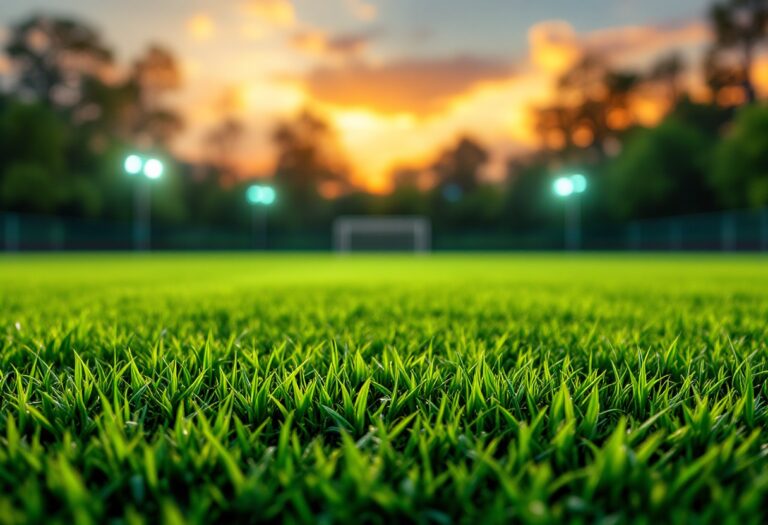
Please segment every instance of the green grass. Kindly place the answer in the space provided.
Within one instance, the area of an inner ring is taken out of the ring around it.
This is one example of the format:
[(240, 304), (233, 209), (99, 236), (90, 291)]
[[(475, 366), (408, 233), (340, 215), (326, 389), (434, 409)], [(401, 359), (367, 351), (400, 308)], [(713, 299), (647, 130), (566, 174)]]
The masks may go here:
[(412, 257), (257, 256), (227, 255), (125, 255), (25, 256), (0, 258), (0, 523), (180, 522), (427, 523), (761, 523), (768, 520), (768, 260), (760, 257), (499, 255)]

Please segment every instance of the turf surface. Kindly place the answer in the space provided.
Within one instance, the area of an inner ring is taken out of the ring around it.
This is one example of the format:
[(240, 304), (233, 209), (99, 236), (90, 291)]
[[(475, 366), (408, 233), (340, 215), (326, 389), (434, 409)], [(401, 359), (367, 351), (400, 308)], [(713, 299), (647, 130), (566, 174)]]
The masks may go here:
[(768, 519), (768, 327), (768, 259), (757, 257), (496, 255), (413, 257), (258, 256), (226, 255), (89, 255), (4, 257), (0, 265), (0, 523), (180, 522), (421, 523), (762, 523)]

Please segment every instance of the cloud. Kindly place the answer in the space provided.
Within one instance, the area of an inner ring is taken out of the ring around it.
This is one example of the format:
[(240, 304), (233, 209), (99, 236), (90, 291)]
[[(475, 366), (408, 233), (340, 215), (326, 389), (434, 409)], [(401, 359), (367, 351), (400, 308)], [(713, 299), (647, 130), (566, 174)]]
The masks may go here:
[(557, 74), (566, 70), (580, 58), (582, 51), (582, 46), (576, 33), (572, 26), (564, 21), (546, 21), (534, 25), (530, 28), (528, 36), (530, 51), (530, 59), (534, 65), (545, 71)]
[(656, 56), (665, 51), (676, 48), (685, 48), (701, 45), (711, 40), (711, 31), (705, 22), (697, 20), (673, 24), (611, 27), (579, 35), (568, 22), (559, 20), (539, 22), (529, 29), (530, 62), (540, 70), (553, 74), (559, 74), (566, 70), (586, 53), (596, 53), (616, 62), (629, 61), (640, 58)]
[(241, 24), (239, 31), (240, 36), (245, 40), (260, 41), (265, 39), (272, 33), (269, 29), (261, 23), (246, 22)]
[(248, 15), (256, 18), (273, 26), (284, 27), (293, 27), (296, 23), (296, 15), (294, 7), (290, 0), (246, 0), (242, 5), (243, 11)]
[(460, 56), (446, 59), (405, 59), (381, 65), (372, 65), (360, 62), (351, 63), (340, 67), (315, 69), (305, 78), (303, 83), (309, 97), (320, 102), (346, 108), (364, 108), (380, 113), (398, 114), (403, 113), (426, 115), (443, 109), (451, 99), (472, 90), (482, 83), (496, 81), (510, 77), (511, 73), (508, 64), (493, 60), (467, 56)]
[(199, 61), (191, 58), (186, 58), (181, 60), (181, 68), (183, 76), (187, 80), (195, 80), (199, 78), (202, 72), (203, 68)]
[(653, 55), (673, 48), (697, 46), (711, 41), (712, 35), (709, 25), (703, 21), (697, 20), (680, 23), (659, 25), (633, 26), (627, 26), (605, 29), (592, 32), (583, 37), (582, 44), (588, 50), (604, 54), (610, 57), (626, 57), (632, 55)]
[(293, 48), (307, 54), (320, 57), (341, 58), (356, 57), (362, 55), (369, 45), (374, 33), (355, 33), (336, 35), (330, 35), (322, 31), (314, 30), (305, 30), (295, 33), (289, 42)]
[(378, 12), (377, 8), (375, 5), (368, 3), (363, 0), (345, 0), (347, 6), (355, 17), (362, 21), (368, 22), (376, 19)]
[(193, 39), (202, 41), (207, 40), (215, 36), (216, 31), (216, 27), (214, 22), (210, 15), (203, 13), (199, 13), (187, 19), (185, 26), (187, 32)]

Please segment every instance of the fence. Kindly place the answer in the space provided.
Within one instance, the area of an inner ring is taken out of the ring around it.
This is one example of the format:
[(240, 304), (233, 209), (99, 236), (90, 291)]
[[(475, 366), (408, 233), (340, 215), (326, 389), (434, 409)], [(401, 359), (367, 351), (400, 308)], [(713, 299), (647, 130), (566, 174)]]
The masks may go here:
[[(604, 224), (584, 223), (582, 230), (582, 250), (629, 251), (768, 251), (768, 208), (756, 210), (742, 210), (637, 221), (626, 224)], [(0, 213), (0, 247), (6, 251), (113, 250), (129, 250), (134, 248), (136, 231), (132, 222), (110, 222), (24, 214)], [(435, 227), (432, 242), (433, 249), (438, 251), (457, 250), (562, 250), (565, 244), (563, 227), (526, 230), (507, 225), (496, 230), (448, 231)], [(231, 229), (208, 227), (153, 227), (151, 234), (152, 250), (245, 250), (264, 247), (251, 228)], [(303, 232), (269, 231), (267, 249), (274, 250), (329, 250), (333, 249), (331, 227)]]

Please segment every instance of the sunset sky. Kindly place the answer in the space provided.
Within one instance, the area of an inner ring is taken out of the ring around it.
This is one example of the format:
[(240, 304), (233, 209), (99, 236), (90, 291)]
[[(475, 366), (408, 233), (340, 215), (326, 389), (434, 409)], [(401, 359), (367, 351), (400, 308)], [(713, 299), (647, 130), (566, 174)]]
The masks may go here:
[[(469, 133), (484, 142), (494, 153), (489, 177), (499, 176), (507, 155), (533, 146), (529, 107), (550, 97), (552, 79), (587, 49), (601, 50), (622, 66), (641, 67), (671, 49), (682, 51), (697, 65), (700, 52), (710, 38), (705, 18), (708, 0), (136, 0), (6, 0), (0, 3), (0, 22), (6, 26), (36, 11), (79, 16), (100, 28), (107, 42), (117, 50), (119, 62), (126, 65), (152, 41), (173, 49), (183, 64), (185, 87), (175, 100), (189, 126), (176, 145), (179, 153), (194, 160), (199, 154), (203, 135), (226, 114), (238, 117), (249, 127), (238, 158), (246, 174), (267, 174), (273, 166), (269, 135), (275, 121), (308, 106), (322, 111), (338, 131), (340, 143), (359, 181), (374, 189), (386, 188), (387, 174), (397, 165), (422, 164), (461, 133)], [(656, 118), (651, 107), (645, 117)]]

